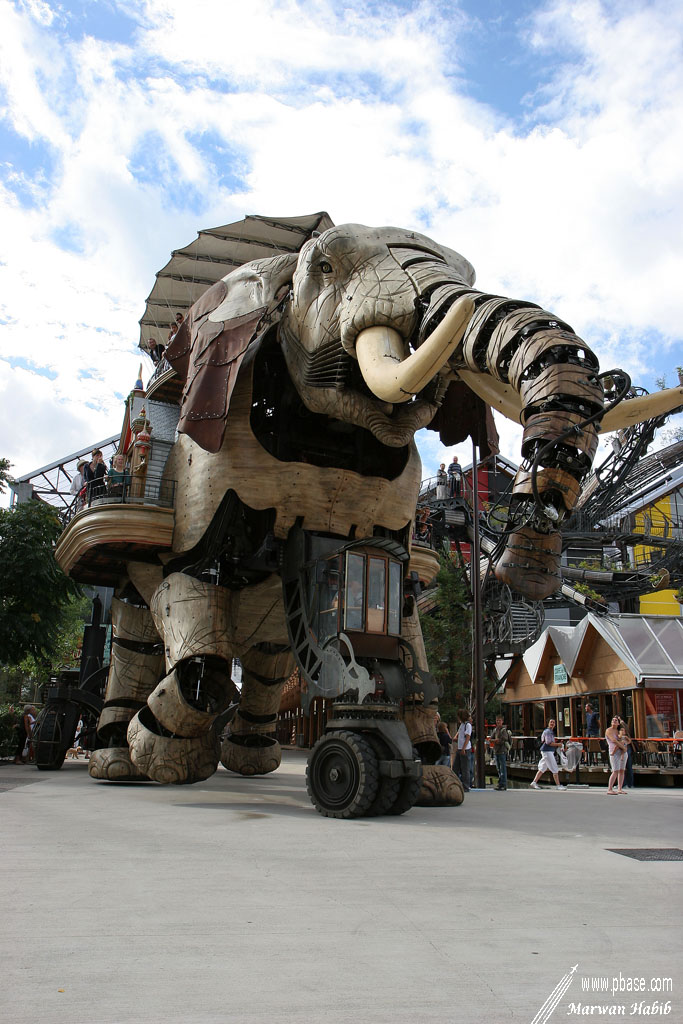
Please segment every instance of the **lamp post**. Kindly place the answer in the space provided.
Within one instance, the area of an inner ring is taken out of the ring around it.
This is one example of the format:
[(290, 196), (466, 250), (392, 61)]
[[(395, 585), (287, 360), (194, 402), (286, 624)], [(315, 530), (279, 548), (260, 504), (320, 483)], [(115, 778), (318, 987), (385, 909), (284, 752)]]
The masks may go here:
[(475, 731), (477, 739), (476, 756), (476, 778), (478, 788), (485, 788), (485, 728), (482, 632), (482, 616), (481, 593), (478, 474), (477, 447), (473, 437), (472, 441), (473, 539), (470, 573), (473, 602), (473, 667), (475, 702)]

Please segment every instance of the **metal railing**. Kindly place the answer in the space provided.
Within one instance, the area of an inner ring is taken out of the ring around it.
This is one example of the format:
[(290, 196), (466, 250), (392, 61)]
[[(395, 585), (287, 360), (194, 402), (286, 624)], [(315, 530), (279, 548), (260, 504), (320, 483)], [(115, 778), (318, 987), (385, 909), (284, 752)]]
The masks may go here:
[(79, 513), (85, 509), (116, 504), (127, 504), (150, 505), (167, 508), (174, 508), (176, 481), (157, 478), (148, 478), (144, 480), (133, 478), (126, 474), (122, 481), (91, 481), (85, 488), (85, 496), (82, 491), (60, 517), (64, 528)]
[(148, 391), (153, 383), (169, 371), (174, 369), (164, 355), (155, 366), (154, 370), (148, 381), (146, 390)]
[[(471, 506), (472, 502), (472, 487), (469, 478), (463, 474), (449, 477), (445, 485), (446, 491), (445, 498), (441, 500), (449, 499), (455, 497), (463, 497)], [(418, 502), (420, 504), (437, 500), (437, 488), (440, 484), (437, 475), (421, 481)], [(488, 497), (480, 488), (480, 500)]]

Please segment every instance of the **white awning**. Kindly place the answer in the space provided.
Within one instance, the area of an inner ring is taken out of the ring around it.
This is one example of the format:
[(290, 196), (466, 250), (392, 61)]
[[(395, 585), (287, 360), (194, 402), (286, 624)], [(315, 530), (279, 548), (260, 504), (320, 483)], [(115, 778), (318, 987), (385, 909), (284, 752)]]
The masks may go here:
[(184, 314), (206, 289), (236, 268), (250, 261), (284, 253), (298, 252), (314, 232), (321, 232), (334, 225), (326, 211), (304, 216), (284, 218), (257, 216), (248, 216), (242, 221), (199, 231), (197, 239), (183, 248), (174, 251), (169, 262), (157, 273), (155, 284), (146, 301), (145, 311), (140, 321), (139, 347), (146, 351), (149, 338), (166, 346), (168, 333), (177, 312)]

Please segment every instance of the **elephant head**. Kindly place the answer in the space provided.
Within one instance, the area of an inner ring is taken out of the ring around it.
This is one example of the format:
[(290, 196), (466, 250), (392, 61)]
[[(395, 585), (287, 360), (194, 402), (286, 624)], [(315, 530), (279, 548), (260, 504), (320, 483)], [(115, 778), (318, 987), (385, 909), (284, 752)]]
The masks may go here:
[(235, 376), (247, 348), (278, 323), (278, 335), (288, 372), (307, 409), (368, 430), (383, 444), (398, 448), (409, 442), (416, 430), (432, 422), (447, 387), (438, 374), (458, 345), (475, 307), (468, 294), (474, 281), (474, 269), (462, 256), (422, 235), (391, 227), (375, 228), (347, 224), (329, 229), (306, 243), (299, 253), (255, 261), (238, 269), (212, 287), (196, 302), (166, 354), (186, 382), (179, 428), (212, 452), (219, 449)]
[[(438, 374), (460, 341), (475, 306), (469, 297), (457, 298), (459, 291), (471, 288), (475, 271), (463, 257), (419, 234), (390, 227), (370, 228), (358, 224), (331, 228), (303, 246), (293, 278), (292, 294), (280, 325), (280, 339), (290, 375), (307, 407), (314, 412), (323, 413), (368, 429), (386, 445), (404, 445), (416, 429), (427, 425), (433, 418), (442, 397), (437, 386)], [(423, 328), (430, 292), (449, 286), (453, 303), (446, 317), (428, 337)], [(341, 391), (338, 381), (346, 379), (350, 384)]]
[[(511, 492), (506, 548), (495, 569), (498, 578), (540, 600), (561, 585), (559, 522), (574, 509), (597, 447), (601, 419), (613, 430), (651, 415), (651, 400), (635, 399), (606, 412), (605, 394), (596, 356), (568, 324), (533, 303), (474, 291), (474, 270), (464, 257), (420, 234), (391, 227), (373, 228), (350, 224), (330, 228), (305, 243), (300, 252), (246, 264), (210, 288), (194, 306), (166, 355), (186, 381), (179, 427), (210, 452), (220, 449), (232, 387), (247, 349), (275, 331), (289, 375), (301, 402), (311, 413), (366, 430), (384, 446), (402, 449), (421, 426), (439, 430), (444, 443), (453, 444), (471, 434), (485, 455), (496, 444), (490, 406), (523, 424), (522, 461)], [(663, 395), (669, 409), (680, 405), (680, 388)]]

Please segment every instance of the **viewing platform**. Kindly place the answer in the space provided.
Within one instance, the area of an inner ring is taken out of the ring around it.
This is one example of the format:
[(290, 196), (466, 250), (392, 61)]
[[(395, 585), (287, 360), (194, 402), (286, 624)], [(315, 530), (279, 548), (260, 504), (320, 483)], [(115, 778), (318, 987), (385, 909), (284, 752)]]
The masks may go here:
[(91, 496), (84, 505), (78, 497), (61, 516), (65, 527), (56, 547), (55, 557), (63, 570), (80, 582), (114, 587), (126, 572), (126, 563), (130, 561), (158, 563), (157, 552), (170, 550), (173, 535), (175, 481), (150, 478), (141, 481), (127, 477), (123, 482), (98, 492), (94, 487)]

